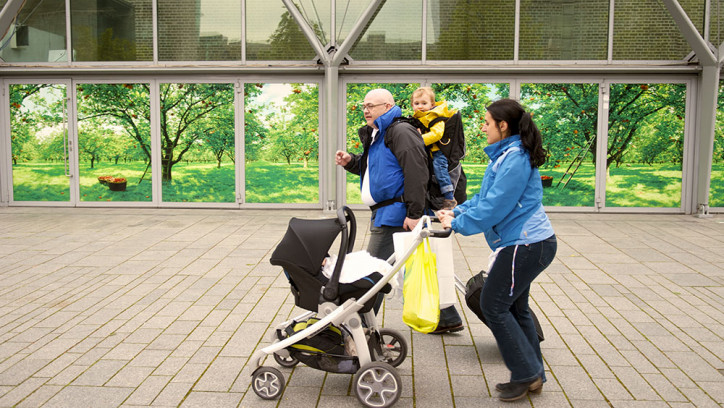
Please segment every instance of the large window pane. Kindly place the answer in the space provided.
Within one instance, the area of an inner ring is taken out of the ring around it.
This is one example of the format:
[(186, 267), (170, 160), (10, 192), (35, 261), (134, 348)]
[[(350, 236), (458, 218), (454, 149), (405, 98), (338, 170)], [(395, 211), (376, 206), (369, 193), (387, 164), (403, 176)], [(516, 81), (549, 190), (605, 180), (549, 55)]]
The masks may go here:
[(13, 201), (41, 201), (70, 202), (69, 173), (68, 139), (66, 96), (66, 86), (58, 84), (10, 84), (9, 89), (12, 174)]
[(152, 201), (151, 139), (150, 134), (150, 97), (149, 84), (78, 84), (76, 88), (77, 92), (80, 201)]
[(111, 0), (70, 0), (71, 8), (71, 14), (73, 57), (73, 61), (152, 61), (152, 13), (151, 0), (138, 0), (131, 2)]
[(251, 60), (312, 60), (316, 54), (301, 29), (283, 4), (281, 0), (246, 0), (246, 59)]
[(304, 0), (293, 0), (293, 2), (297, 7), (305, 21), (312, 27), (321, 43), (324, 44), (330, 44), (332, 34), (330, 30), (331, 16), (330, 1)]
[(164, 202), (236, 202), (235, 188), (234, 137), (235, 133), (234, 118), (234, 85), (225, 83), (215, 84), (174, 83), (160, 85), (160, 122), (161, 136), (162, 198)]
[(371, 0), (358, 0), (356, 1), (336, 2), (336, 27), (337, 43), (340, 44), (345, 40), (356, 23), (370, 4)]
[(718, 96), (718, 109), (717, 111), (715, 136), (712, 163), (709, 202), (710, 207), (724, 207), (724, 81), (720, 81)]
[(191, 1), (165, 0), (158, 0), (159, 60), (166, 61), (224, 61), (241, 59), (241, 2), (237, 0), (195, 0)]
[(521, 85), (522, 101), (533, 114), (533, 118), (542, 134), (544, 147), (548, 152), (546, 163), (539, 169), (544, 185), (544, 193), (543, 204), (547, 206), (595, 206), (595, 178), (597, 138), (598, 99), (599, 89), (597, 84), (535, 83)]
[(606, 207), (681, 207), (681, 189), (686, 88), (686, 84), (638, 83), (627, 84), (611, 84), (610, 89), (610, 104), (607, 156)]
[(246, 189), (245, 203), (319, 203), (319, 100), (318, 85), (293, 83), (289, 84), (245, 84), (245, 149)]
[(520, 40), (519, 58), (524, 60), (607, 60), (609, 15), (609, 0), (536, 1), (532, 0), (521, 0), (521, 9)]
[(16, 19), (10, 26), (2, 41), (3, 47), (0, 51), (0, 57), (7, 62), (67, 62), (66, 39), (66, 17), (64, 0), (27, 0), (20, 10)]
[(428, 28), (426, 33), (427, 51), (427, 59), (436, 60), (513, 60), (514, 43), (515, 1), (495, 2), (494, 6), (487, 2), (476, 0), (429, 0), (427, 19)]
[[(670, 14), (661, 2), (656, 0), (616, 0), (615, 5), (613, 41), (613, 59), (618, 60), (682, 60), (691, 52), (691, 48), (681, 34)], [(693, 23), (701, 27), (703, 21)]]
[(421, 47), (422, 43), (422, 9), (420, 0), (396, 0), (385, 2), (381, 9), (367, 25), (362, 35), (351, 49), (350, 56), (358, 60), (420, 60), (422, 55)]

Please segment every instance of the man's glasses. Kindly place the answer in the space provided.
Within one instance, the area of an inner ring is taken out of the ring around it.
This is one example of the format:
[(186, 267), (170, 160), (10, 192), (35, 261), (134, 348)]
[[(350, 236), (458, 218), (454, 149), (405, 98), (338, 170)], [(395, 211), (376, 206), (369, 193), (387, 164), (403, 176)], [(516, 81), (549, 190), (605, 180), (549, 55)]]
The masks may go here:
[(368, 110), (368, 111), (375, 107), (387, 104), (385, 103), (381, 103), (377, 104), (363, 104), (361, 105), (363, 110)]

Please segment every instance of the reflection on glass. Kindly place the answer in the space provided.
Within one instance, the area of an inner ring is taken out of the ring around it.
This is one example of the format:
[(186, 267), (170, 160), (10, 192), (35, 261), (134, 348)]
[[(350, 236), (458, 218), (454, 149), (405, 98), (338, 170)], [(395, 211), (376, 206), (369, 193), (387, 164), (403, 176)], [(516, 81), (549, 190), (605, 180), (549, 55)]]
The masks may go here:
[(434, 60), (512, 60), (514, 45), (515, 1), (500, 2), (493, 7), (485, 2), (462, 0), (429, 0), (428, 4), (426, 41), (427, 45), (427, 59)]
[(422, 55), (421, 49), (422, 45), (422, 8), (419, 0), (397, 0), (386, 2), (365, 28), (362, 35), (353, 46), (350, 52), (351, 57), (358, 60), (420, 60)]
[(198, 0), (194, 1), (158, 0), (159, 60), (166, 61), (225, 61), (241, 59), (241, 2), (230, 0)]
[[(246, 60), (312, 60), (316, 55), (312, 47), (294, 19), (280, 0), (273, 1), (265, 0), (246, 0)], [(321, 38), (321, 31), (316, 34)]]
[(317, 35), (318, 38), (323, 45), (330, 44), (331, 40), (331, 35), (330, 28), (331, 18), (330, 3), (329, 1), (301, 0), (294, 0), (293, 2), (297, 7), (306, 22), (310, 25)]
[(609, 0), (584, 0), (560, 2), (544, 2), (532, 0), (522, 0), (521, 5), (520, 43), (519, 58), (524, 60), (607, 60), (609, 15)]
[(68, 62), (66, 47), (66, 23), (65, 0), (26, 0), (19, 12), (17, 17), (11, 24), (2, 41), (2, 48), (0, 52), (0, 57), (7, 62)]
[(724, 81), (720, 81), (718, 96), (718, 107), (716, 117), (715, 137), (713, 151), (711, 174), (709, 202), (710, 207), (724, 207)]
[(219, 203), (236, 201), (235, 186), (235, 163), (234, 88), (233, 84), (201, 84), (187, 83), (167, 84), (160, 84), (160, 111), (162, 188), (162, 201), (167, 202), (212, 202)]
[(245, 84), (245, 117), (244, 132), (245, 146), (246, 192), (245, 203), (319, 203), (319, 118), (319, 97), (317, 84), (272, 84)]
[(336, 26), (337, 30), (336, 34), (337, 38), (337, 43), (340, 44), (346, 39), (350, 32), (357, 22), (362, 16), (363, 12), (369, 7), (371, 0), (358, 0), (356, 1), (336, 2)]
[(467, 186), (466, 191), (469, 197), (477, 193), (480, 189), (488, 158), (483, 149), (487, 146), (486, 135), (481, 131), (484, 123), (485, 107), (495, 100), (508, 97), (509, 93), (509, 83), (494, 84), (472, 83), (443, 83), (431, 85), (435, 92), (437, 101), (447, 101), (451, 108), (460, 110), (466, 139), (466, 155), (462, 163), (463, 169), (467, 178)]
[(54, 84), (10, 84), (9, 88), (13, 197), (13, 201), (43, 201), (66, 202), (70, 201), (67, 121), (66, 86)]
[(78, 138), (80, 201), (152, 201), (151, 141), (150, 134), (150, 97), (149, 84), (80, 84), (76, 86), (78, 115)]
[(606, 166), (607, 171), (606, 192), (606, 206), (617, 207), (680, 207), (683, 152), (686, 84), (672, 84), (650, 83), (648, 84), (612, 84), (610, 88), (610, 100), (609, 127)]
[(598, 100), (599, 89), (597, 84), (577, 83), (573, 84), (561, 83), (533, 83), (521, 85), (522, 102), (533, 115), (534, 120), (543, 137), (543, 146), (548, 152), (546, 163), (539, 168), (544, 188), (543, 204), (547, 206), (573, 206), (578, 207), (595, 206), (595, 178), (597, 138)]
[[(679, 30), (668, 11), (662, 3), (656, 0), (615, 0), (613, 39), (613, 60), (682, 60), (691, 52), (691, 48)], [(701, 26), (703, 19), (696, 25)]]
[(73, 61), (148, 61), (152, 59), (152, 39), (151, 0), (143, 0), (131, 2), (123, 2), (112, 0), (71, 0), (71, 19), (73, 54)]

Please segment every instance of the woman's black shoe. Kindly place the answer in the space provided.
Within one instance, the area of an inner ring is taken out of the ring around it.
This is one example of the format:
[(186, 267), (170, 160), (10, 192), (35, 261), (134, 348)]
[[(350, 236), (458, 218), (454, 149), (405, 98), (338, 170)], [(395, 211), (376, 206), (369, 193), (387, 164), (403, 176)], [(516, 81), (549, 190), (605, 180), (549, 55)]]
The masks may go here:
[(540, 389), (542, 389), (542, 378), (540, 377), (528, 382), (518, 383), (512, 382), (495, 385), (497, 390), (499, 385), (503, 388), (499, 397), (500, 401), (509, 402), (516, 401), (525, 397), (529, 391), (535, 392)]
[[(534, 384), (529, 387), (529, 393), (539, 394), (543, 391), (542, 390), (543, 383), (541, 382), (538, 387)], [(495, 386), (496, 391), (502, 392), (503, 391), (507, 390), (510, 386), (510, 382), (506, 383), (497, 383)], [(535, 387), (536, 388), (531, 388), (531, 387)]]

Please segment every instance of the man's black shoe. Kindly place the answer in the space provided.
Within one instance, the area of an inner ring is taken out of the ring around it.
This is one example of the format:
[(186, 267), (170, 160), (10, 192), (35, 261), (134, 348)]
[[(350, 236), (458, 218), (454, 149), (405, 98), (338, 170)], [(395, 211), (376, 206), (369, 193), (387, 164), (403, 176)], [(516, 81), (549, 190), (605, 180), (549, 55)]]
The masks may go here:
[(435, 334), (450, 333), (461, 331), (465, 328), (464, 327), (462, 323), (454, 323), (456, 324), (448, 325), (438, 325), (438, 326), (435, 330), (431, 332), (431, 334)]

